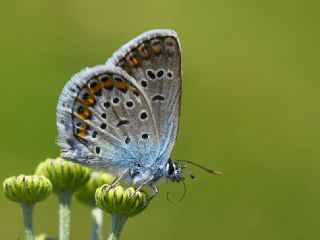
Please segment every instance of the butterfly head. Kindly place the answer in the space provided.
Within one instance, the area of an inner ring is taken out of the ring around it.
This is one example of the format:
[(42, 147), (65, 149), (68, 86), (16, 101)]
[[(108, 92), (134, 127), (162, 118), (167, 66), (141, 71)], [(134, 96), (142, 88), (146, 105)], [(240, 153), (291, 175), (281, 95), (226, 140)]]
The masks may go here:
[(192, 180), (196, 180), (196, 178), (189, 170), (186, 164), (188, 163), (208, 172), (214, 175), (221, 175), (221, 173), (217, 171), (210, 169), (207, 168), (199, 164), (195, 163), (191, 161), (185, 160), (179, 160), (173, 161), (170, 159), (169, 159), (165, 166), (165, 176), (169, 179), (174, 182), (179, 182), (185, 180), (185, 177), (181, 176), (184, 170), (185, 171), (189, 174), (189, 175)]
[(169, 159), (165, 166), (165, 176), (169, 179), (174, 182), (179, 182), (185, 179), (185, 178), (181, 176), (182, 172), (183, 172), (181, 167), (178, 166), (178, 163)]

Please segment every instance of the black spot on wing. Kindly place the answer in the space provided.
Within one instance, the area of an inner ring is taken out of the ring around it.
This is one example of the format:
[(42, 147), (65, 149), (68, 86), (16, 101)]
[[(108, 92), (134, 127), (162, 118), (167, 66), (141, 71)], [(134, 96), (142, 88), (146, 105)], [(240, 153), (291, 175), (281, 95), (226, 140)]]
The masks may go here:
[(116, 126), (116, 127), (120, 127), (121, 126), (129, 123), (129, 121), (127, 120), (120, 120)]
[(160, 95), (156, 95), (152, 97), (152, 101), (164, 101), (165, 100), (164, 96)]
[(134, 105), (135, 104), (131, 101), (127, 101), (126, 104), (126, 105), (128, 108), (132, 108)]
[(147, 72), (146, 72), (148, 77), (152, 80), (154, 80), (156, 77), (155, 73), (151, 70), (147, 70)]
[(141, 84), (145, 89), (148, 85), (147, 82), (143, 80), (142, 82), (141, 80)]
[(101, 150), (101, 148), (100, 147), (96, 147), (96, 153), (99, 154)]
[(146, 112), (142, 112), (140, 115), (140, 119), (143, 120), (145, 120), (148, 116)]
[(141, 135), (142, 139), (148, 139), (149, 135), (146, 133), (144, 133)]
[(157, 73), (157, 77), (160, 78), (164, 75), (164, 71), (162, 70), (158, 70)]

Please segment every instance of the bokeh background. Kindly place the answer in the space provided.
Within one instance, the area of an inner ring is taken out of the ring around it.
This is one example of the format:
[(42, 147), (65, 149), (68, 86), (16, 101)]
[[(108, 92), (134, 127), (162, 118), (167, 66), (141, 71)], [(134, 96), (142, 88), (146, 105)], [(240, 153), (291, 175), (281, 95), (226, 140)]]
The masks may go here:
[[(319, 79), (320, 33), (319, 0), (294, 1), (280, 0), (258, 1), (249, 0), (205, 1), (174, 1), (170, 0), (154, 1), (2, 1), (0, 10), (1, 126), (0, 146), (1, 150), (0, 179), (22, 173), (31, 174), (38, 163), (48, 157), (55, 157), (60, 153), (55, 143), (56, 134), (55, 109), (60, 92), (70, 77), (85, 67), (103, 63), (121, 45), (145, 31), (157, 28), (172, 28), (178, 32), (182, 44), (184, 84), (180, 133), (172, 157), (178, 159), (189, 159), (224, 172), (222, 177), (214, 177), (198, 169), (191, 169), (198, 178), (197, 182), (188, 182), (187, 196), (179, 204), (171, 204), (166, 199), (166, 191), (182, 192), (182, 186), (175, 184), (161, 184), (160, 193), (147, 211), (127, 222), (122, 239), (170, 239), (269, 240), (300, 239), (307, 240), (320, 239), (320, 108)], [(23, 239), (21, 211), (18, 205), (6, 200), (2, 194), (0, 198), (0, 239)], [(37, 205), (35, 212), (35, 231), (56, 235), (58, 227), (57, 199), (52, 195), (48, 200)], [(88, 239), (90, 225), (89, 209), (74, 200), (72, 208), (72, 239)], [(106, 214), (104, 233), (108, 232), (109, 220)]]

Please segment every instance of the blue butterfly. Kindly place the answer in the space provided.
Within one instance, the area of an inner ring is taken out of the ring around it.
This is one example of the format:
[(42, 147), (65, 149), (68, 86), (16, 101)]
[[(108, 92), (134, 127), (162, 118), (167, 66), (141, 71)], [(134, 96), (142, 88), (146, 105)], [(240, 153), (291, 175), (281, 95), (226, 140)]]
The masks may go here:
[[(181, 64), (181, 52), (179, 40), (176, 32), (169, 30), (154, 30), (144, 33), (123, 46), (103, 65), (83, 69), (80, 73), (74, 75), (64, 88), (61, 94), (57, 108), (58, 144), (63, 149), (61, 155), (65, 159), (80, 163), (95, 168), (102, 169), (117, 176), (117, 180), (113, 184), (121, 180), (140, 188), (145, 185), (149, 186), (155, 191), (150, 200), (155, 196), (158, 191), (156, 184), (158, 180), (165, 178), (178, 182), (184, 179), (181, 174), (185, 166), (179, 166), (182, 161), (171, 161), (170, 156), (175, 143), (178, 129), (182, 87)], [(212, 173), (217, 173), (211, 170), (203, 168)], [(199, 165), (189, 161), (184, 161), (195, 165)]]

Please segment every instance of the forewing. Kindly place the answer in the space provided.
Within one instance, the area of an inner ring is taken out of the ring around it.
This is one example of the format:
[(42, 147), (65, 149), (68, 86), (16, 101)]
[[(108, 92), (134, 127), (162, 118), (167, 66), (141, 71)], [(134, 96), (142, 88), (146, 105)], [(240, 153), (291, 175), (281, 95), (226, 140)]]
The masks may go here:
[(151, 104), (159, 136), (160, 150), (157, 163), (161, 164), (168, 160), (174, 145), (177, 133), (179, 121), (181, 93), (182, 82), (181, 71), (181, 53), (179, 41), (176, 33), (171, 30), (154, 30), (145, 33), (134, 39), (124, 46), (114, 54), (112, 58), (108, 60), (108, 63), (113, 64), (120, 67), (130, 75), (135, 78), (138, 84), (143, 90)]
[(147, 98), (136, 84), (135, 80), (121, 69), (114, 66), (101, 65), (92, 68), (88, 68), (75, 75), (65, 86), (60, 97), (57, 109), (58, 139), (58, 144), (63, 148), (62, 157), (94, 167), (107, 169), (116, 172), (123, 172), (132, 166), (143, 162), (142, 165), (146, 165), (154, 160), (158, 153), (158, 136), (154, 119)]

